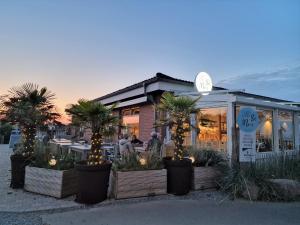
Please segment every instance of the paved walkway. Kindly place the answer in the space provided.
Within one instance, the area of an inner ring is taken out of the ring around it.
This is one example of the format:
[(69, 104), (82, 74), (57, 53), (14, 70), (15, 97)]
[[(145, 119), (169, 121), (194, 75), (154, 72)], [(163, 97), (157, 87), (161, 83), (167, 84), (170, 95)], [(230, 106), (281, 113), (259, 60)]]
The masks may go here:
[(50, 197), (35, 194), (27, 192), (22, 189), (12, 189), (9, 187), (10, 183), (10, 170), (11, 166), (10, 161), (10, 157), (12, 150), (8, 148), (8, 145), (0, 145), (0, 207), (0, 212), (27, 212), (41, 210), (47, 210), (63, 208), (77, 208), (81, 206), (74, 202), (74, 197), (70, 197), (62, 200), (60, 200)]
[(96, 208), (79, 210), (67, 212), (42, 215), (43, 222), (50, 225), (80, 225), (84, 224), (95, 225), (160, 225), (300, 225), (300, 203), (266, 203), (258, 202), (252, 203), (248, 201), (225, 201), (221, 203), (216, 201), (203, 199), (199, 200), (183, 199), (185, 200), (162, 200), (137, 203), (139, 204), (118, 205)]

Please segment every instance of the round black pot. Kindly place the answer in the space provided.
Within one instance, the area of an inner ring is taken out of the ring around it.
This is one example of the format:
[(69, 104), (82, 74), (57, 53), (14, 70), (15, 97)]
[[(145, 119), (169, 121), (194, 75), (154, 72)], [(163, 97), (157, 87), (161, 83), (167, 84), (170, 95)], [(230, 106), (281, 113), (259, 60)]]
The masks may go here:
[(191, 188), (192, 170), (192, 164), (191, 160), (187, 159), (182, 159), (184, 160), (165, 160), (164, 164), (165, 163), (167, 171), (167, 192), (170, 193), (177, 195), (183, 195), (188, 194)]
[(30, 160), (29, 160), (23, 156), (18, 154), (16, 154), (10, 156), (11, 164), (11, 182), (10, 187), (15, 189), (18, 188), (23, 188), (24, 186), (25, 171), (25, 167), (30, 163)]
[(76, 171), (78, 175), (78, 191), (76, 195), (76, 202), (87, 204), (94, 204), (103, 201), (107, 198), (107, 193), (109, 182), (110, 171), (112, 163), (108, 162), (96, 166), (92, 166), (86, 165), (86, 162), (80, 162), (75, 165)]

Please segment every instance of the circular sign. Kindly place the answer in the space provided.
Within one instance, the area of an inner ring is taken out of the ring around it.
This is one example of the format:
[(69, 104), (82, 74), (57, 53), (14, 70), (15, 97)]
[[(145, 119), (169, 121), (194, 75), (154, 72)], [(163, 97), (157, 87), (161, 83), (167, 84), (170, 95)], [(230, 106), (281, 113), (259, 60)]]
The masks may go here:
[(259, 120), (257, 112), (254, 109), (249, 107), (245, 107), (240, 110), (237, 120), (240, 130), (244, 131), (245, 132), (254, 132), (258, 126), (259, 124)]
[(195, 85), (199, 93), (200, 92), (209, 92), (211, 91), (213, 86), (212, 85), (212, 80), (208, 73), (204, 72), (200, 72), (196, 77), (195, 81)]

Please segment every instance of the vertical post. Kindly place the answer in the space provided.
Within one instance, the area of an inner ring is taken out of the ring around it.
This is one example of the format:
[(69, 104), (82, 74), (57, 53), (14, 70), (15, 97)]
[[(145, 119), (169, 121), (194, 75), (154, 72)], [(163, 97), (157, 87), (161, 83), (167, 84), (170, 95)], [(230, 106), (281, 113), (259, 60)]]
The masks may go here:
[(274, 141), (273, 139), (274, 146), (273, 144), (274, 148), (273, 151), (278, 153), (280, 151), (279, 146), (279, 136), (278, 132), (279, 128), (279, 122), (278, 109), (274, 109), (276, 110), (273, 110), (273, 135)]
[[(191, 129), (191, 145), (195, 146), (196, 144), (196, 135), (197, 137), (196, 131), (195, 129)], [(196, 127), (197, 123), (196, 125), (196, 115), (197, 114), (193, 113), (191, 115), (190, 121), (192, 126), (195, 127)]]
[(235, 104), (231, 102), (229, 102), (227, 108), (227, 154), (231, 165), (232, 160), (235, 158), (235, 147), (234, 149), (236, 136), (235, 131)]
[(300, 124), (299, 116), (300, 116), (297, 112), (294, 112), (294, 136), (295, 142), (294, 140), (295, 145), (294, 149), (299, 151), (300, 150), (299, 148), (300, 142), (299, 144), (300, 140), (300, 130), (299, 132)]

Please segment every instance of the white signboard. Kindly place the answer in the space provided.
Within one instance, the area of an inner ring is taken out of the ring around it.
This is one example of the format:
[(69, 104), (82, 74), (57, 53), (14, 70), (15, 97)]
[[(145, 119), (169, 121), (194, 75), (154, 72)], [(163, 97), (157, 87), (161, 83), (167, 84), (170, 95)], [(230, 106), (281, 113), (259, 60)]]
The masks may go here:
[(239, 127), (240, 131), (239, 150), (240, 148), (239, 155), (239, 161), (242, 162), (250, 162), (255, 161), (256, 151), (256, 128), (257, 128), (259, 124), (259, 120), (257, 112), (255, 107), (241, 107), (241, 109), (238, 116), (238, 120), (237, 120)]
[(195, 85), (198, 91), (204, 94), (208, 94), (212, 89), (212, 80), (210, 76), (205, 72), (200, 72), (196, 77), (195, 81)]

